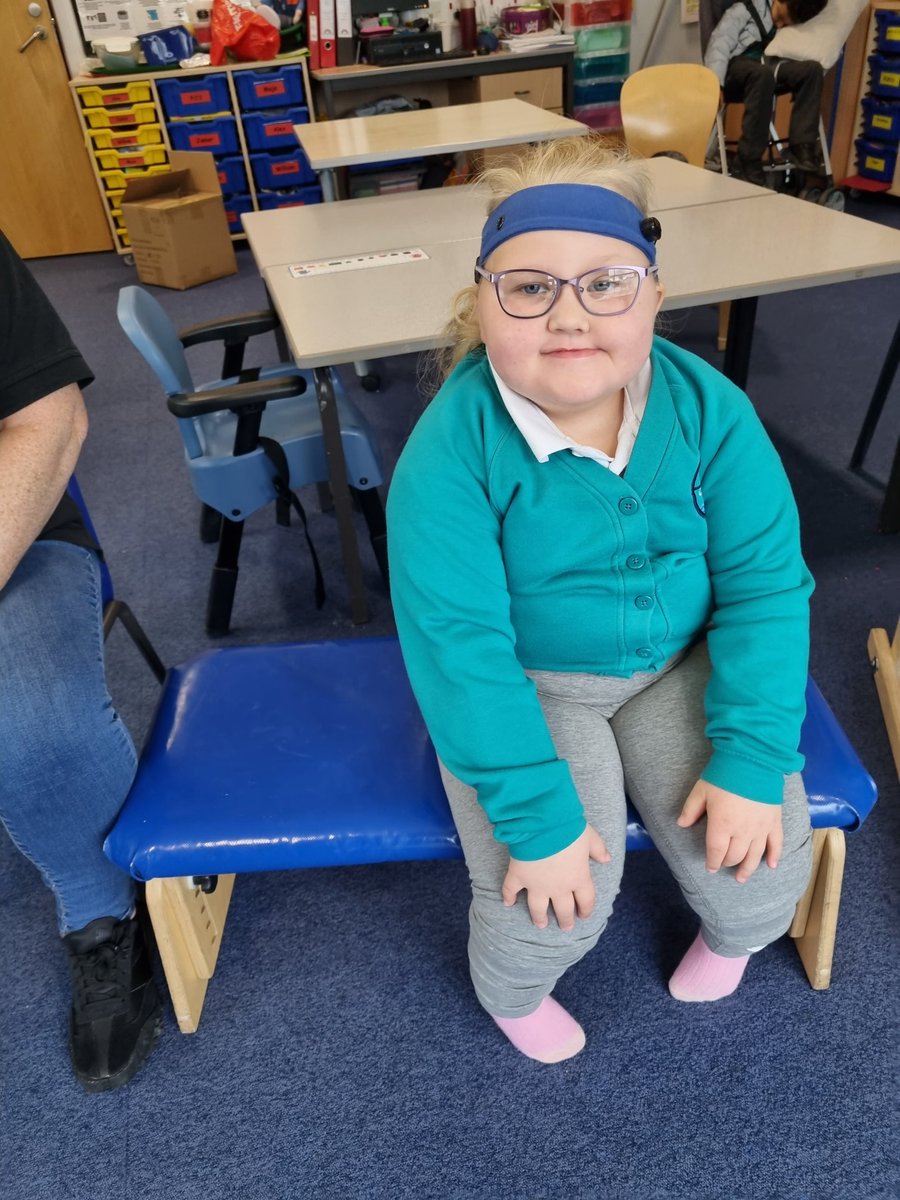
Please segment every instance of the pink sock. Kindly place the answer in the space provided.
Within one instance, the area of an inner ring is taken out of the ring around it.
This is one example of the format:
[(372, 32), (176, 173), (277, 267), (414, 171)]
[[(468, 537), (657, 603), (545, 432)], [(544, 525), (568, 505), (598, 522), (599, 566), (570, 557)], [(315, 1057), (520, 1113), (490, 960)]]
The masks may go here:
[(669, 981), (669, 993), (678, 1000), (686, 1002), (715, 1001), (733, 993), (740, 982), (750, 956), (724, 957), (711, 951), (699, 933)]
[(527, 1016), (518, 1018), (505, 1018), (493, 1016), (495, 1022), (518, 1050), (528, 1057), (544, 1063), (555, 1063), (574, 1056), (584, 1047), (586, 1038), (583, 1029), (551, 996), (544, 999), (536, 1010)]

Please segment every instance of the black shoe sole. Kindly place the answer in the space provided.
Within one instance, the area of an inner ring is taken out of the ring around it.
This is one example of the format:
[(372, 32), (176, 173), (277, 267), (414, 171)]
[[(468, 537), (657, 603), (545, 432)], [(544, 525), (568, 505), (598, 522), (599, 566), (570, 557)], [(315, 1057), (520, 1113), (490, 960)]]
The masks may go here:
[(126, 1085), (134, 1076), (150, 1054), (163, 1029), (162, 1012), (158, 1012), (145, 1023), (140, 1032), (130, 1059), (116, 1074), (99, 1078), (84, 1076), (75, 1071), (76, 1077), (84, 1090), (93, 1094), (111, 1091)]

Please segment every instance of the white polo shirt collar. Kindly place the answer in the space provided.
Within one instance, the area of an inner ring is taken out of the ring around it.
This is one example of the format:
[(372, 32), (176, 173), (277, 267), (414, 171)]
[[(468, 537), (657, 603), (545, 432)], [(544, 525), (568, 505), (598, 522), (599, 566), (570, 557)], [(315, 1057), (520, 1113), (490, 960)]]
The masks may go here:
[(499, 377), (488, 355), (488, 363), (502, 400), (511, 418), (539, 463), (547, 462), (551, 454), (561, 451), (568, 451), (577, 456), (591, 459), (618, 475), (622, 474), (629, 462), (646, 405), (650, 387), (652, 369), (649, 358), (637, 374), (625, 387), (623, 420), (618, 433), (616, 454), (612, 457), (595, 448), (581, 445), (563, 433), (547, 415), (533, 402), (513, 390)]

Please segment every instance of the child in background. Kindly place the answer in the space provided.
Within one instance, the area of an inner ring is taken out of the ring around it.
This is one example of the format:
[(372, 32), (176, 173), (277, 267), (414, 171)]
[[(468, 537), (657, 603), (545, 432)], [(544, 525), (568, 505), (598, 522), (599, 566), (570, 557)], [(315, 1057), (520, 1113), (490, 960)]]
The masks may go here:
[(569, 1058), (585, 1044), (583, 1029), (550, 995), (559, 977), (595, 945), (609, 918), (623, 869), (628, 794), (700, 921), (700, 932), (668, 985), (679, 1001), (711, 1001), (736, 989), (750, 955), (785, 933), (809, 877), (811, 840), (798, 745), (807, 669), (809, 576), (801, 557), (796, 509), (781, 464), (745, 395), (707, 364), (653, 335), (663, 293), (655, 261), (659, 222), (647, 216), (647, 181), (641, 168), (587, 137), (539, 145), (514, 165), (485, 173), (493, 195), (472, 285), (457, 297), (452, 327), (455, 366), (416, 426), (394, 472), (388, 508), (392, 595), (405, 664), (438, 755), (471, 878), (470, 965), (477, 998), (518, 1050), (544, 1063)]
[(823, 11), (827, 0), (774, 0), (770, 7), (769, 0), (736, 0), (727, 9), (711, 33), (703, 61), (719, 78), (725, 101), (744, 103), (742, 131), (733, 173), (752, 183), (766, 185), (762, 157), (768, 143), (774, 96), (790, 92), (793, 96), (790, 120), (787, 157), (792, 164), (802, 170), (816, 173), (822, 170), (817, 145), (824, 72), (819, 63), (811, 61), (765, 58), (765, 50), (778, 28), (805, 23)]

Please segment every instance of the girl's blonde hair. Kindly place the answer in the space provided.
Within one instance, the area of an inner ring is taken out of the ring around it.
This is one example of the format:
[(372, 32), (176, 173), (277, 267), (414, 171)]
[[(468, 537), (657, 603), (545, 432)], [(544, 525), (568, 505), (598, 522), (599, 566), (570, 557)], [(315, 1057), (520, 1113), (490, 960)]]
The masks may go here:
[[(628, 156), (627, 152), (596, 135), (586, 135), (541, 143), (506, 159), (498, 166), (484, 170), (476, 181), (491, 191), (486, 216), (512, 194), (526, 188), (547, 184), (584, 184), (600, 186), (616, 192), (630, 201), (644, 214), (648, 213), (650, 186), (649, 176), (642, 165)], [(478, 284), (472, 283), (457, 293), (452, 302), (451, 317), (443, 332), (451, 344), (436, 352), (430, 371), (430, 390), (435, 390), (463, 358), (482, 344), (476, 310)]]

